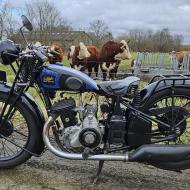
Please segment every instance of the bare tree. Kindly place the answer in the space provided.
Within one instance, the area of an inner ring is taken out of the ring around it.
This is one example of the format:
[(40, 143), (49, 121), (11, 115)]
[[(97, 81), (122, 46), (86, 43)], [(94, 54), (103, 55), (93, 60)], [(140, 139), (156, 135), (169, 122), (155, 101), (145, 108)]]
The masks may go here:
[(15, 29), (15, 25), (16, 23), (13, 17), (12, 11), (12, 7), (10, 3), (7, 1), (0, 1), (0, 39), (1, 39), (5, 36), (9, 36), (14, 33)]
[(182, 43), (183, 39), (184, 39), (182, 35), (174, 35), (173, 39), (174, 43), (174, 49), (177, 51), (181, 50)]
[(119, 37), (118, 39), (130, 39), (130, 48), (134, 51), (145, 51), (164, 52), (168, 52), (173, 50), (178, 51), (181, 49), (183, 38), (181, 35), (172, 35), (170, 31), (167, 28), (157, 31), (154, 32), (150, 30), (146, 31), (140, 30), (141, 29), (136, 29), (132, 30), (127, 33), (120, 36)]
[(54, 5), (53, 3), (47, 0), (43, 0), (39, 1), (34, 1), (26, 3), (26, 14), (30, 19), (33, 24), (35, 29), (39, 34), (42, 42), (48, 42), (51, 34), (54, 32), (60, 32), (64, 30), (70, 30), (72, 29), (69, 23), (64, 19), (59, 11)]
[(100, 46), (104, 41), (113, 39), (113, 37), (110, 31), (109, 32), (109, 28), (106, 23), (102, 20), (94, 20), (94, 21), (90, 23), (89, 32), (89, 33), (92, 37), (93, 39), (93, 43), (98, 46)]

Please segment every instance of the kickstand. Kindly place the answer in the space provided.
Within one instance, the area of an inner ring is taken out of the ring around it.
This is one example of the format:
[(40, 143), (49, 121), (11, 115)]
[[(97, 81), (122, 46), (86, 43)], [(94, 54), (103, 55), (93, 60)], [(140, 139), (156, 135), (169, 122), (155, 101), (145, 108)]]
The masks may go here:
[(97, 182), (101, 173), (104, 163), (104, 161), (99, 161), (99, 165), (97, 173), (95, 178), (93, 182), (93, 184), (94, 186)]

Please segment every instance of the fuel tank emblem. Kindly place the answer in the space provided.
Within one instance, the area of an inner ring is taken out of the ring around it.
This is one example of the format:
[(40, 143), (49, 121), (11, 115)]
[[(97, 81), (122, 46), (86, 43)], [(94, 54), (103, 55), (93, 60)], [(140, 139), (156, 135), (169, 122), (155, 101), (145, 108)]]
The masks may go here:
[(51, 76), (47, 75), (49, 76), (44, 76), (43, 79), (43, 83), (48, 84), (52, 84), (50, 85), (55, 84), (55, 76)]

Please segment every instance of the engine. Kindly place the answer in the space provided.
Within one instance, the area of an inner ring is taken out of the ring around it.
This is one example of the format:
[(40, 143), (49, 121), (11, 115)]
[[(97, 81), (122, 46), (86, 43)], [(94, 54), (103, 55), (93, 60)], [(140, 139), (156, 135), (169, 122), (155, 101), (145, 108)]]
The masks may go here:
[(81, 110), (77, 110), (79, 113), (81, 122), (73, 126), (67, 127), (63, 130), (63, 134), (62, 135), (63, 141), (66, 147), (70, 149), (79, 150), (86, 149), (84, 148), (94, 149), (98, 147), (102, 144), (102, 139), (104, 134), (105, 126), (104, 126), (100, 123), (99, 122), (96, 116), (97, 108), (94, 104), (90, 104), (85, 107), (80, 109)]

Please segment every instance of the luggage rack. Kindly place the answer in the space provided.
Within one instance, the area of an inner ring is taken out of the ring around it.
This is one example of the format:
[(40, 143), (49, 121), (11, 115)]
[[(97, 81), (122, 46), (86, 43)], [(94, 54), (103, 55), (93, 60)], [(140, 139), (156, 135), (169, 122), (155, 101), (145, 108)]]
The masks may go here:
[(170, 80), (170, 81), (173, 80), (173, 81), (178, 80), (178, 81), (181, 80), (185, 80), (183, 81), (188, 80), (190, 80), (190, 74), (185, 75), (181, 74), (176, 74), (172, 75), (156, 75), (147, 83), (150, 84), (159, 80), (161, 81), (159, 82)]
[(161, 89), (163, 86), (159, 84), (164, 83), (164, 85), (169, 87), (174, 90), (176, 85), (182, 86), (185, 85), (189, 85), (190, 88), (190, 77), (189, 73), (188, 75), (174, 74), (176, 75), (156, 75), (149, 81), (148, 85), (152, 84), (152, 83), (156, 82), (156, 83), (151, 92), (149, 96), (146, 100), (144, 104), (149, 100), (153, 93), (154, 94), (156, 90), (156, 89), (160, 87)]

